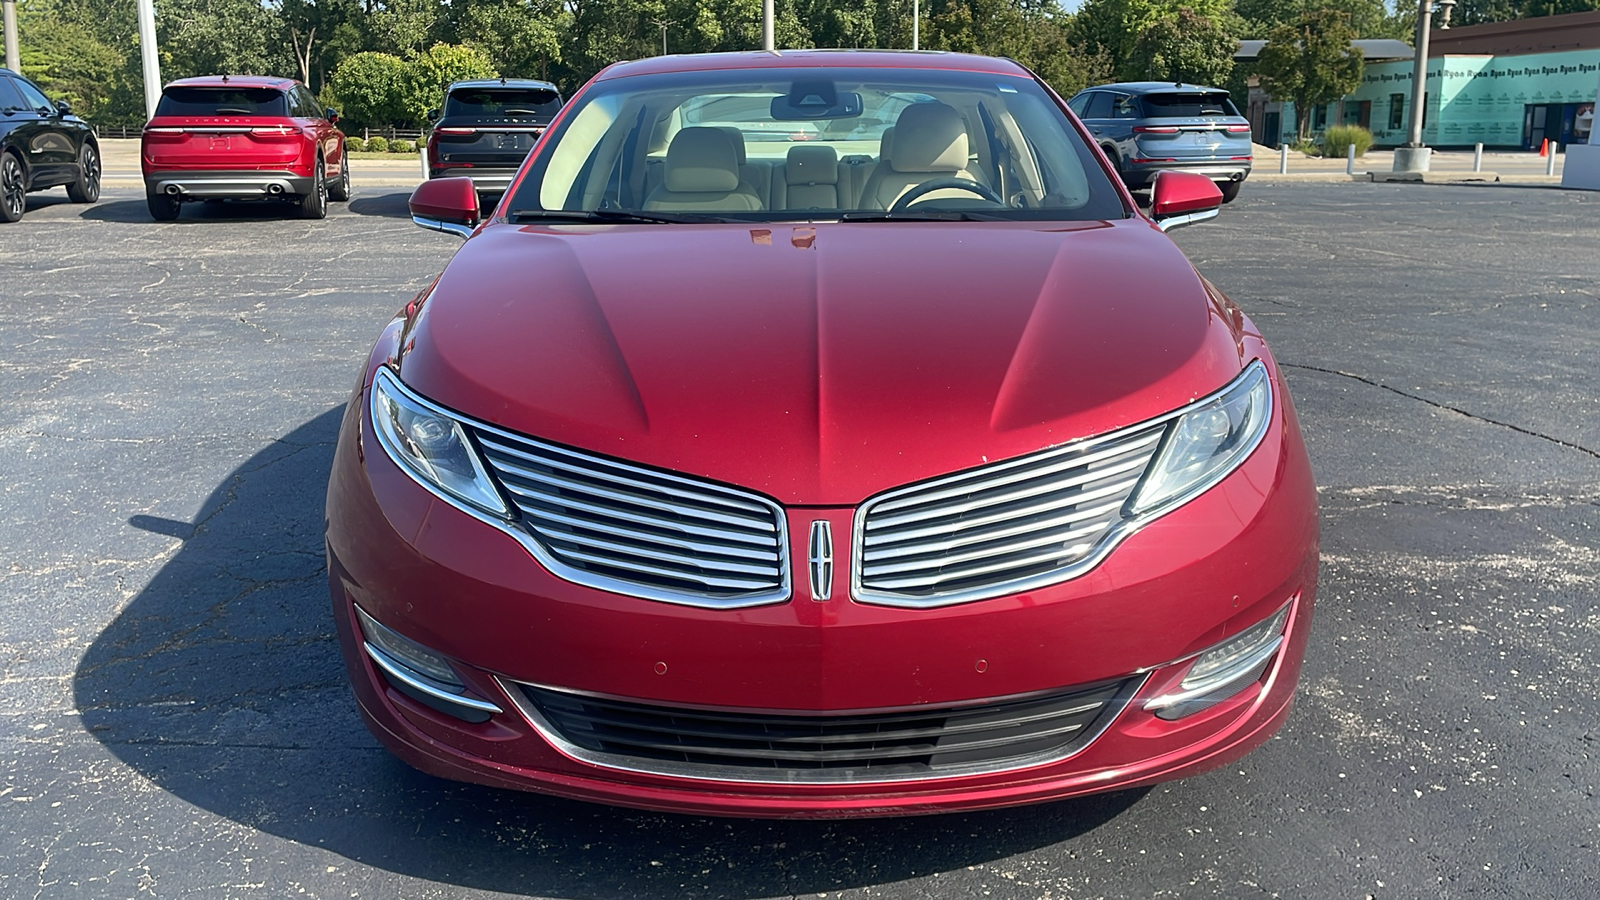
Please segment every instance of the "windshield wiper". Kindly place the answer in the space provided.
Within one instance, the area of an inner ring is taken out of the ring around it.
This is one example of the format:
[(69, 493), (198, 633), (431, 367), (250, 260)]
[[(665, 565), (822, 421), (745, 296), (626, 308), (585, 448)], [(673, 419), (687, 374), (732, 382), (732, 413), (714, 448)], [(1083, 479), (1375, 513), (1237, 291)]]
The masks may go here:
[(839, 217), (839, 222), (923, 221), (1015, 221), (1006, 217), (982, 212), (949, 210), (904, 210), (900, 211), (859, 211), (842, 213)]
[(594, 210), (513, 210), (509, 216), (514, 220), (550, 220), (587, 222), (670, 224), (686, 224), (730, 222), (739, 220), (700, 214), (674, 214), (618, 209), (598, 209)]

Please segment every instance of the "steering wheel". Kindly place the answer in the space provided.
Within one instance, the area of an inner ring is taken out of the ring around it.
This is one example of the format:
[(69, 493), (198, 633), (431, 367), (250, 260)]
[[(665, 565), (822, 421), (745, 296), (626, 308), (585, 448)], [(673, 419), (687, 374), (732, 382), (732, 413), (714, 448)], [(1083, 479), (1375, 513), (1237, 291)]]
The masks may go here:
[(903, 211), (925, 196), (938, 190), (951, 189), (962, 190), (976, 195), (987, 201), (1003, 206), (1005, 202), (995, 191), (978, 181), (961, 177), (945, 177), (924, 182), (902, 194), (891, 206), (888, 211), (893, 212)]

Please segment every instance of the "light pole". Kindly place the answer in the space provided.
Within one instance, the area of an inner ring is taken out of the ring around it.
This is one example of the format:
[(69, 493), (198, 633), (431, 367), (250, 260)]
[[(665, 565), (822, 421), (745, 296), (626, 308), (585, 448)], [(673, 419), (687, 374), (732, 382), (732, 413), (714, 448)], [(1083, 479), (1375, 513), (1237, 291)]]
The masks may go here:
[(913, 21), (912, 50), (920, 50), (920, 0), (913, 0)]
[(768, 52), (775, 52), (775, 32), (774, 21), (775, 17), (774, 0), (763, 0), (763, 49)]
[(6, 67), (16, 72), (20, 72), (20, 62), (15, 4), (15, 0), (0, 0), (3, 10), (4, 48)]
[[(1419, 0), (1412, 96), (1407, 143), (1394, 151), (1392, 170), (1396, 172), (1429, 172), (1432, 149), (1422, 143), (1423, 118), (1425, 112), (1429, 38), (1434, 0)], [(1438, 4), (1443, 10), (1446, 23), (1456, 0), (1438, 0)]]
[(152, 0), (137, 0), (138, 26), (141, 48), (144, 89), (147, 111), (147, 120), (154, 118), (162, 87), (160, 78), (155, 26), (155, 15)]

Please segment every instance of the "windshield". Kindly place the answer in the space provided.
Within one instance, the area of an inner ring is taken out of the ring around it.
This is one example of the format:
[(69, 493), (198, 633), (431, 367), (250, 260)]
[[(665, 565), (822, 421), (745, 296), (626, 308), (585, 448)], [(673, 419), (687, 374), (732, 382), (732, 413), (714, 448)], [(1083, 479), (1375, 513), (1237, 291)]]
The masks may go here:
[(541, 150), (507, 209), (525, 217), (552, 217), (562, 213), (651, 213), (651, 221), (683, 221), (708, 216), (746, 220), (906, 217), (1042, 220), (1123, 218), (1128, 212), (1088, 147), (1053, 100), (1030, 78), (944, 70), (811, 68), (687, 72), (623, 77), (591, 84)]
[(548, 89), (488, 88), (459, 88), (449, 93), (444, 112), (444, 116), (487, 117), (532, 116), (548, 120), (561, 108), (561, 99), (556, 91)]
[(1151, 118), (1168, 117), (1235, 116), (1240, 115), (1225, 92), (1197, 93), (1158, 93), (1146, 94), (1142, 99), (1146, 109), (1146, 115)]
[(218, 116), (239, 115), (280, 117), (289, 115), (285, 96), (281, 91), (271, 88), (222, 88), (170, 87), (164, 91), (156, 111), (156, 116)]

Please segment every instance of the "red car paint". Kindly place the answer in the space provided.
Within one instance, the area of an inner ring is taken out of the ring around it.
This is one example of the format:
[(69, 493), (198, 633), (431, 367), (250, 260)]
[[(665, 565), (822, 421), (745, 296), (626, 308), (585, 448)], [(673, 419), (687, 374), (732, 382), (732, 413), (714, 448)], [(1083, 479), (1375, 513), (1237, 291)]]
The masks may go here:
[[(1121, 193), (1130, 217), (1096, 222), (574, 226), (487, 221), (434, 284), (383, 331), (345, 416), (328, 491), (330, 594), (348, 669), (366, 724), (401, 759), (443, 777), (651, 809), (748, 816), (870, 816), (1006, 806), (1153, 783), (1222, 766), (1269, 738), (1287, 716), (1309, 630), (1318, 564), (1315, 488), (1290, 398), (1263, 341), (1250, 322)], [(786, 507), (793, 585), (807, 583), (807, 525), (826, 519), (841, 547), (827, 603), (805, 598), (729, 611), (660, 603), (573, 584), (547, 571), (521, 544), (423, 489), (377, 445), (366, 399), (375, 371), (387, 365), (432, 402), (511, 432), (757, 491)], [(1222, 482), (1131, 534), (1087, 574), (1034, 590), (931, 610), (878, 606), (852, 599), (848, 551), (856, 508), (876, 493), (1158, 418), (1226, 385), (1255, 359), (1265, 361), (1275, 403), (1262, 444)], [(840, 784), (784, 784), (686, 778), (593, 765), (562, 752), (519, 715), (496, 677), (657, 704), (773, 713), (883, 710), (1004, 697), (1130, 676), (1144, 679), (1137, 695), (1087, 747), (1058, 762), (985, 774)], [(1184, 677), (1193, 656), (1265, 619), (1291, 603), (1284, 645), (1254, 685), (1202, 712), (1169, 722), (1142, 709)], [(353, 605), (452, 661), (468, 690), (507, 711), (475, 725), (429, 709), (394, 689), (363, 651)], [(787, 53), (782, 65), (967, 66), (1016, 73), (1012, 64), (966, 57)], [(777, 65), (761, 55), (654, 59), (601, 73), (607, 79), (681, 68)]]

